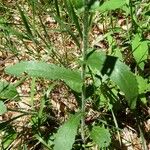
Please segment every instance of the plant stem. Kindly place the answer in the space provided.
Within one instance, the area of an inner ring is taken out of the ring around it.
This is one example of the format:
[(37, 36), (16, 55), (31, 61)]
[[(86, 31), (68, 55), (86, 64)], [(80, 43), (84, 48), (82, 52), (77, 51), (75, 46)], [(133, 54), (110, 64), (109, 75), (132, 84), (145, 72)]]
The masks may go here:
[(84, 130), (85, 122), (85, 109), (86, 93), (86, 84), (85, 82), (86, 78), (85, 80), (86, 74), (86, 61), (87, 57), (88, 41), (88, 33), (89, 21), (88, 23), (89, 16), (88, 18), (89, 14), (89, 10), (87, 0), (84, 0), (84, 5), (85, 11), (84, 9), (83, 24), (83, 36), (82, 51), (82, 62), (83, 60), (81, 68), (82, 69), (81, 72), (82, 84), (83, 82), (82, 89), (82, 95), (81, 93), (82, 101), (82, 105), (81, 110), (83, 114), (81, 121), (81, 136), (84, 144), (85, 142), (85, 134)]

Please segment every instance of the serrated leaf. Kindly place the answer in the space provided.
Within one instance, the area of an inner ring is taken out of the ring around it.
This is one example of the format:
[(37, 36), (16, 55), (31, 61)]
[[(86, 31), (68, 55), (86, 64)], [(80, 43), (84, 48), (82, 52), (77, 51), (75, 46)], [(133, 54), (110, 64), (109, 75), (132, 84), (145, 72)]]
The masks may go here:
[(119, 86), (122, 92), (124, 92), (126, 98), (131, 109), (133, 109), (135, 108), (138, 94), (138, 86), (136, 78), (134, 75), (125, 64), (120, 61), (119, 60), (117, 57), (104, 55), (103, 53), (98, 52), (94, 52), (94, 53), (90, 55), (87, 61), (87, 63), (92, 69), (93, 70), (97, 69), (96, 70), (101, 72), (103, 74), (101, 75), (106, 75), (114, 82)]
[(29, 76), (34, 77), (41, 77), (50, 80), (62, 80), (72, 89), (77, 92), (80, 92), (81, 90), (82, 83), (81, 80), (80, 73), (76, 71), (73, 71), (69, 69), (63, 68), (65, 67), (60, 67), (56, 65), (38, 61), (23, 61), (21, 62), (16, 64), (10, 67), (8, 67), (5, 69), (6, 73), (17, 76), (21, 76), (23, 73), (27, 73)]
[(110, 145), (111, 141), (111, 136), (108, 129), (103, 128), (105, 127), (94, 126), (92, 129), (91, 133), (91, 137), (95, 143), (99, 145), (100, 148), (108, 147)]
[(107, 11), (114, 10), (121, 7), (126, 4), (126, 0), (109, 0), (105, 2), (97, 9), (100, 11)]
[(5, 81), (6, 82), (2, 81), (0, 83), (0, 99), (4, 100), (7, 99), (12, 99), (19, 100), (18, 93), (15, 87), (7, 82)]
[(3, 101), (0, 101), (0, 115), (3, 115), (6, 111), (7, 113), (7, 109)]
[(71, 116), (69, 120), (60, 127), (56, 135), (56, 137), (54, 141), (54, 150), (71, 150), (72, 148), (72, 146), (75, 140), (75, 135), (76, 137), (78, 127), (80, 122), (81, 117), (81, 113), (77, 113), (77, 114)]

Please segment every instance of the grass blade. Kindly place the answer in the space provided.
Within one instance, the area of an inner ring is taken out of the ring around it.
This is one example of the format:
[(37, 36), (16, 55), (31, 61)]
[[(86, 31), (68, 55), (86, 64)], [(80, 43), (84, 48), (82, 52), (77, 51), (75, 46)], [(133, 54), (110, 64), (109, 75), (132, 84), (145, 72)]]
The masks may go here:
[(27, 32), (29, 36), (29, 37), (33, 37), (32, 30), (31, 32), (30, 26), (28, 22), (27, 17), (26, 18), (25, 14), (23, 10), (22, 11), (19, 5), (17, 5), (17, 7), (21, 16), (23, 22)]

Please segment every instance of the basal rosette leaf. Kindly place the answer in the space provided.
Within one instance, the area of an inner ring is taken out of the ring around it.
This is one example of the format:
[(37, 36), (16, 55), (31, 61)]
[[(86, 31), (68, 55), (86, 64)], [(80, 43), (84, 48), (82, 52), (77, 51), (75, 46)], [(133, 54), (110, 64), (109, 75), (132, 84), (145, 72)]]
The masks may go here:
[(81, 115), (81, 113), (76, 113), (78, 114), (73, 115), (59, 128), (54, 141), (54, 150), (71, 150), (72, 148), (72, 146), (75, 140), (75, 135), (76, 137), (78, 127), (80, 123)]

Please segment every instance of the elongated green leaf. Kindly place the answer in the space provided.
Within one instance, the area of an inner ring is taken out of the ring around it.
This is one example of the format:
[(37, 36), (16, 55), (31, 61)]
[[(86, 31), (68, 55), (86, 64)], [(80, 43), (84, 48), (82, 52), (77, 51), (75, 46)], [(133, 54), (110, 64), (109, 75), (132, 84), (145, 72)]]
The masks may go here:
[(81, 85), (82, 87), (80, 74), (79, 72), (70, 70), (63, 67), (60, 67), (53, 64), (48, 64), (44, 62), (30, 61), (23, 61), (25, 62), (21, 62), (13, 66), (9, 67), (8, 67), (5, 69), (6, 73), (13, 74), (11, 75), (19, 76), (23, 74), (23, 73), (27, 73), (29, 76), (34, 77), (40, 77), (51, 80), (60, 80), (60, 79), (64, 81), (69, 87), (78, 92), (82, 91), (81, 90)]
[(13, 28), (9, 26), (4, 26), (0, 24), (0, 29), (1, 29), (8, 32), (10, 35), (14, 35), (18, 37), (20, 39), (25, 39), (30, 40), (30, 38), (25, 35), (25, 34), (20, 32)]
[(73, 22), (74, 22), (75, 25), (77, 30), (78, 30), (80, 36), (82, 39), (82, 31), (81, 30), (79, 21), (78, 16), (77, 16), (72, 3), (71, 0), (66, 0), (64, 1), (68, 12), (68, 14)]
[(0, 101), (0, 115), (5, 114), (3, 113), (7, 112), (7, 109), (3, 101)]
[(22, 10), (21, 9), (19, 5), (17, 5), (18, 9), (20, 14), (25, 27), (27, 32), (29, 35), (30, 36), (32, 37), (33, 36), (31, 30), (26, 16), (25, 15), (24, 11)]
[(9, 130), (5, 132), (5, 136), (4, 134), (1, 144), (2, 142), (2, 146), (4, 150), (8, 149), (12, 149), (10, 146), (13, 141), (17, 138), (17, 134), (13, 128), (9, 128), (11, 129), (7, 129)]
[(7, 82), (5, 81), (6, 82), (2, 81), (0, 83), (0, 99), (4, 100), (7, 99), (12, 99), (19, 100), (18, 93), (15, 87)]
[(117, 57), (109, 56), (103, 54), (99, 52), (95, 52), (89, 56), (87, 63), (94, 71), (96, 68), (97, 72), (99, 70), (102, 74), (103, 75), (107, 74), (109, 78), (117, 84), (124, 93), (126, 98), (131, 109), (134, 109), (136, 105), (136, 102), (138, 94), (138, 86), (136, 78), (134, 75), (125, 64), (120, 61), (119, 61)]
[(46, 147), (49, 149), (50, 149), (50, 146), (44, 141), (42, 137), (41, 137), (37, 134), (33, 135), (37, 138), (36, 139)]
[(56, 138), (54, 142), (55, 146), (54, 144), (54, 150), (71, 150), (72, 148), (72, 146), (75, 140), (75, 137), (77, 133), (77, 129), (79, 125), (81, 117), (81, 113), (78, 113), (74, 115), (70, 117), (70, 118), (67, 122), (62, 125), (58, 131), (57, 135), (56, 133)]
[(92, 129), (91, 133), (91, 137), (95, 143), (99, 145), (100, 148), (108, 147), (110, 145), (111, 141), (111, 136), (108, 129), (103, 128), (105, 127), (94, 126)]
[(107, 11), (114, 10), (121, 7), (125, 4), (126, 4), (126, 0), (109, 0), (105, 2), (103, 2), (105, 3), (101, 5), (98, 9), (98, 10), (103, 11)]

